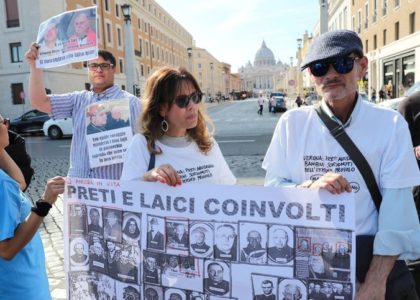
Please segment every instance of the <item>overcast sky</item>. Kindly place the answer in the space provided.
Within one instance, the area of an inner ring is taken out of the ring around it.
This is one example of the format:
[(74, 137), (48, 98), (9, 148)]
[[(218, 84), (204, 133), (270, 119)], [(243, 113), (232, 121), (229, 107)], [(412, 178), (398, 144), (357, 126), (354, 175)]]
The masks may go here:
[(190, 33), (191, 33), (198, 47), (207, 49), (217, 60), (232, 64), (232, 72), (236, 72), (238, 68), (249, 61), (253, 63), (255, 54), (264, 39), (268, 48), (272, 50), (276, 60), (280, 60), (285, 63), (289, 63), (291, 56), (295, 57), (297, 46), (296, 40), (302, 37), (306, 29), (311, 34), (318, 19), (319, 11), (319, 1), (312, 0), (189, 0), (155, 0)]

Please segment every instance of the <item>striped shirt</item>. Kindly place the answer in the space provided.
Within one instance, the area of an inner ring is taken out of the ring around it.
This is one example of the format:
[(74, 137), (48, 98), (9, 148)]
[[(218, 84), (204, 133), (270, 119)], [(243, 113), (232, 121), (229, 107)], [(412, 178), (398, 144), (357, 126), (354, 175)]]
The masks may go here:
[(92, 91), (77, 91), (69, 93), (57, 95), (49, 95), (52, 109), (52, 118), (57, 119), (71, 117), (73, 120), (73, 136), (71, 144), (70, 159), (70, 167), (67, 176), (73, 177), (107, 179), (119, 180), (122, 172), (123, 164), (121, 163), (93, 168), (90, 168), (88, 150), (86, 139), (86, 129), (85, 110), (86, 106), (99, 101), (128, 98), (129, 102), (131, 121), (130, 123), (134, 134), (136, 131), (136, 121), (139, 116), (141, 109), (141, 103), (138, 98), (127, 92), (122, 90), (118, 86), (114, 85), (107, 89), (102, 94), (97, 94)]

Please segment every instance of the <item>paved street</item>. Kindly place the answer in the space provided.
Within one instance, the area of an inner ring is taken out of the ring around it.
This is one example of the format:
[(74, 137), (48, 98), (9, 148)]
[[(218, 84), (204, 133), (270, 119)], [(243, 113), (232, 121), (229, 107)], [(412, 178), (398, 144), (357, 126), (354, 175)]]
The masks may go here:
[[(251, 101), (238, 103), (228, 102), (209, 106), (209, 115), (213, 117), (218, 130), (215, 135), (226, 155), (226, 159), (233, 172), (238, 178), (238, 183), (246, 185), (262, 185), (264, 174), (261, 165), (264, 153), (269, 141), (278, 116), (267, 114), (260, 117), (256, 115), (256, 104)], [(27, 191), (27, 195), (35, 202), (42, 193), (47, 179), (57, 175), (66, 175), (69, 164), (68, 158), (70, 139), (54, 141), (42, 136), (26, 137), (28, 151), (32, 156), (35, 175), (31, 184)], [(53, 299), (66, 299), (64, 267), (63, 214), (63, 204), (60, 198), (56, 203), (48, 216), (44, 219), (44, 223), (40, 230), (44, 244), (49, 281)], [(255, 142), (259, 144), (254, 155), (231, 155), (226, 152), (232, 153), (235, 147), (237, 152), (250, 153), (240, 148), (250, 148)], [(243, 112), (241, 117), (234, 118), (236, 114), (240, 114), (241, 109), (249, 110), (249, 113)], [(235, 135), (233, 130), (228, 130), (233, 126), (238, 130)], [(258, 132), (263, 132), (262, 136), (267, 136), (262, 139)], [(225, 114), (230, 115), (229, 119)], [(255, 124), (261, 125), (256, 127)]]

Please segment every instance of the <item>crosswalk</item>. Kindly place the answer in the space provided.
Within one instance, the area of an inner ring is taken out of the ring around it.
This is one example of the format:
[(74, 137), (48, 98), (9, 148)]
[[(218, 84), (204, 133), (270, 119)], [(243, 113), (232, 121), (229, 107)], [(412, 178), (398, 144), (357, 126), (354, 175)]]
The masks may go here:
[(215, 123), (220, 123), (225, 122), (229, 123), (233, 122), (237, 123), (248, 122), (263, 122), (272, 123), (277, 121), (279, 117), (281, 115), (277, 115), (279, 116), (277, 117), (270, 116), (269, 118), (265, 118), (263, 115), (261, 118), (261, 116), (253, 118), (246, 117), (240, 118), (229, 118), (225, 119), (217, 118), (212, 118), (212, 121)]

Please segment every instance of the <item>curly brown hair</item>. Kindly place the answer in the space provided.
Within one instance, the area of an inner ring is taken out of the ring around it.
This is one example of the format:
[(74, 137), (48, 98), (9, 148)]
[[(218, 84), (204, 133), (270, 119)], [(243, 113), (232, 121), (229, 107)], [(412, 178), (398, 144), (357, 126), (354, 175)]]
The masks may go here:
[[(162, 150), (153, 148), (156, 140), (164, 134), (161, 125), (163, 118), (159, 113), (163, 105), (167, 104), (170, 110), (174, 102), (175, 97), (179, 94), (182, 82), (190, 82), (197, 92), (201, 93), (200, 87), (192, 74), (183, 68), (163, 67), (152, 73), (147, 81), (143, 101), (143, 108), (141, 116), (138, 122), (139, 131), (147, 138), (147, 146), (150, 153), (160, 154)], [(187, 134), (198, 146), (202, 153), (207, 154), (211, 149), (213, 145), (210, 134), (207, 127), (208, 118), (203, 111), (202, 105), (198, 111), (198, 119), (197, 126), (187, 130)]]

